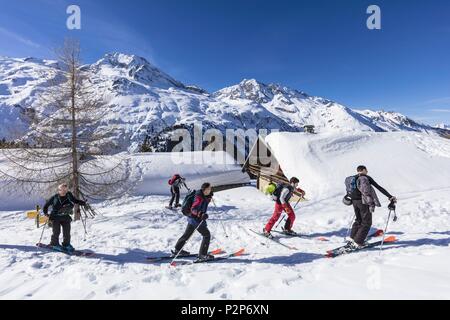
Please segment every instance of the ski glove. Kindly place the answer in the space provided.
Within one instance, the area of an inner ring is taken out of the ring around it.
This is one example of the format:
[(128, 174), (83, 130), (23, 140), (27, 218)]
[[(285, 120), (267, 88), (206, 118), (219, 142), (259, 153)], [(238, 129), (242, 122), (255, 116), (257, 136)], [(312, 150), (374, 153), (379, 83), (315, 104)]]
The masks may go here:
[(299, 188), (297, 188), (296, 191), (300, 193), (302, 196), (303, 197), (305, 197), (306, 193), (305, 191)]
[(369, 209), (370, 212), (373, 213), (375, 212), (375, 206), (370, 206)]
[(199, 214), (199, 218), (204, 221), (205, 221), (209, 218), (208, 214), (204, 213), (200, 213), (202, 214)]

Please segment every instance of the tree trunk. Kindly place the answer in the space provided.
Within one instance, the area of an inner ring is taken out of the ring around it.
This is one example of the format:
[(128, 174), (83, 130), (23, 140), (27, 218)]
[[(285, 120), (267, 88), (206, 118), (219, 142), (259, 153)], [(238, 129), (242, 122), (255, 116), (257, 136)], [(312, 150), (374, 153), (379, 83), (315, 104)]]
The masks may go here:
[[(80, 198), (79, 181), (78, 162), (77, 139), (77, 134), (76, 111), (76, 100), (75, 102), (76, 89), (76, 62), (73, 58), (71, 68), (71, 112), (72, 134), (72, 151), (73, 173), (72, 172), (73, 180), (73, 188), (74, 196), (78, 199)], [(80, 220), (81, 214), (79, 206), (75, 204), (75, 221)]]

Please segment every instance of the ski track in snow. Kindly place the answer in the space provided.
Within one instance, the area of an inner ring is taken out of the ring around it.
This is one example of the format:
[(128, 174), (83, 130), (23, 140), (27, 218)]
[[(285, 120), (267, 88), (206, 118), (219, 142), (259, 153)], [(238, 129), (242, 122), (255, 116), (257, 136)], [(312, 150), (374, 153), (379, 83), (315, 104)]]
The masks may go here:
[[(400, 239), (395, 245), (387, 245), (381, 257), (377, 249), (331, 259), (323, 258), (326, 251), (342, 244), (352, 209), (343, 206), (338, 197), (316, 202), (307, 202), (300, 205), (297, 211), (296, 231), (308, 234), (328, 237), (329, 242), (283, 237), (281, 242), (297, 247), (299, 252), (286, 249), (249, 232), (250, 228), (260, 230), (271, 214), (273, 203), (263, 195), (251, 187), (217, 193), (216, 198), (217, 209), (211, 204), (209, 225), (212, 235), (211, 249), (221, 248), (229, 252), (245, 247), (246, 255), (215, 263), (170, 268), (167, 262), (151, 264), (144, 258), (168, 253), (184, 230), (186, 223), (182, 214), (163, 209), (168, 199), (162, 196), (134, 197), (97, 204), (100, 216), (88, 222), (88, 235), (85, 242), (82, 224), (73, 224), (73, 243), (76, 248), (95, 251), (96, 256), (88, 258), (67, 256), (59, 253), (44, 251), (34, 247), (42, 231), (36, 229), (32, 220), (25, 219), (23, 212), (0, 212), (0, 299), (260, 299), (367, 298), (371, 299), (386, 298), (450, 298), (450, 274), (448, 267), (450, 236), (450, 200), (446, 189), (413, 194), (399, 195), (401, 200), (398, 206), (399, 222), (390, 224), (391, 233)], [(383, 229), (387, 215), (386, 202), (374, 215), (374, 226)], [(194, 253), (198, 249), (201, 237), (197, 233), (186, 248)], [(47, 230), (43, 241), (49, 241), (51, 231)], [(223, 226), (230, 237), (225, 236)]]

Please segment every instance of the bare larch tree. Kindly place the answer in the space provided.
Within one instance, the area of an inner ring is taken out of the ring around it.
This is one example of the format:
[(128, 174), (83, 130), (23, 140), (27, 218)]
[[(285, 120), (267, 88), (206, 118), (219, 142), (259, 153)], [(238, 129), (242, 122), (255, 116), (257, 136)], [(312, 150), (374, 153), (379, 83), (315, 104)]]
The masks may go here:
[[(74, 40), (66, 40), (63, 48), (58, 51), (58, 67), (53, 70), (51, 84), (38, 98), (39, 105), (44, 106), (43, 111), (34, 113), (30, 121), (30, 132), (21, 140), (27, 142), (20, 144), (20, 148), (3, 148), (2, 153), (8, 163), (7, 167), (0, 168), (0, 179), (10, 192), (19, 189), (31, 194), (48, 195), (59, 183), (68, 182), (75, 196), (85, 200), (97, 200), (109, 198), (124, 190), (128, 176), (127, 159), (122, 155), (108, 156), (104, 155), (114, 148), (112, 136), (115, 129), (102, 122), (106, 113), (110, 111), (105, 96), (98, 92), (94, 76), (88, 67), (81, 64), (79, 43)], [(80, 208), (75, 207), (75, 220), (81, 219)]]

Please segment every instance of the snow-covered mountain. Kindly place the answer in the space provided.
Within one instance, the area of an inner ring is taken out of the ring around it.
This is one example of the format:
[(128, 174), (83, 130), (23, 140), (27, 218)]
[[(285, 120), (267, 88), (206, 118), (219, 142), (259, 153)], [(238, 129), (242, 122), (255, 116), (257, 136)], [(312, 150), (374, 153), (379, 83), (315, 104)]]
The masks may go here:
[[(315, 125), (318, 131), (392, 131), (407, 130), (437, 132), (442, 130), (417, 123), (400, 114), (380, 112), (352, 110), (340, 104), (323, 98), (310, 96), (303, 92), (274, 84), (267, 85), (255, 80), (245, 80), (238, 84), (211, 94), (195, 86), (187, 86), (161, 71), (143, 58), (137, 56), (115, 53), (106, 55), (96, 63), (83, 67), (93, 73), (92, 81), (99, 95), (106, 98), (112, 109), (103, 119), (97, 130), (108, 130), (115, 145), (114, 151), (130, 150), (136, 152), (145, 141), (150, 144), (153, 150), (164, 151), (170, 149), (170, 133), (177, 128), (183, 127), (192, 130), (193, 123), (202, 122), (203, 129), (214, 128), (224, 131), (226, 129), (278, 129), (284, 131), (302, 131), (304, 125)], [(54, 70), (58, 65), (55, 61), (41, 60), (32, 58), (20, 59), (0, 57), (0, 139), (4, 138), (10, 140), (19, 138), (31, 130), (27, 118), (35, 113), (45, 112), (46, 106), (40, 105), (37, 96), (53, 83)]]
[(237, 106), (262, 105), (268, 110), (294, 127), (302, 127), (306, 125), (315, 125), (319, 131), (373, 131), (377, 132), (392, 131), (409, 131), (436, 132), (435, 128), (417, 122), (401, 114), (394, 112), (363, 110), (353, 110), (336, 102), (319, 97), (310, 96), (303, 92), (276, 84), (265, 84), (253, 79), (243, 81), (237, 85), (226, 88), (214, 93), (214, 97), (231, 105)]

